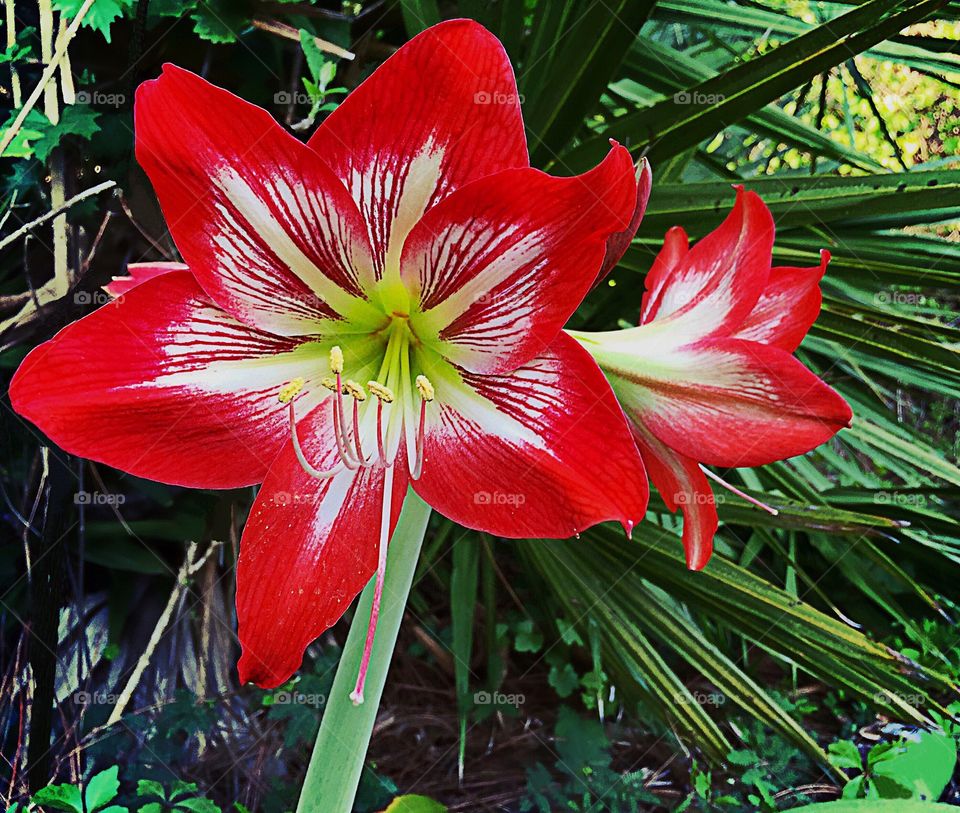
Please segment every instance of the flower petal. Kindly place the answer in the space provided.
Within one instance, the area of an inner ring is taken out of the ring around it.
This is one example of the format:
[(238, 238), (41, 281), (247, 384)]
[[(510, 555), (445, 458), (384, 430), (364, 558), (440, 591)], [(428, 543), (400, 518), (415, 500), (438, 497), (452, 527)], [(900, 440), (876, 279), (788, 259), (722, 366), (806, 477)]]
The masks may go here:
[(596, 280), (610, 237), (628, 226), (638, 201), (632, 161), (626, 149), (614, 145), (605, 160), (589, 173), (571, 178), (556, 178), (530, 168), (510, 170), (479, 180), (450, 195), (426, 214), (409, 235), (402, 255), (401, 274), (414, 299), (412, 326), (419, 336), (452, 362), (476, 373), (505, 373), (539, 354), (550, 344)]
[(347, 185), (370, 227), (378, 272), (397, 267), (404, 239), (426, 209), (470, 181), (508, 168), (529, 166), (518, 91), (510, 62), (497, 38), (471, 20), (453, 20), (430, 27), (398, 50), (347, 98), (320, 126), (309, 142)]
[(675, 227), (666, 236), (664, 246), (647, 276), (640, 324), (671, 318), (672, 332), (691, 341), (708, 337), (728, 335), (738, 328), (757, 303), (769, 276), (774, 230), (772, 215), (758, 195), (738, 187), (736, 202), (731, 212), (722, 224), (687, 251), (685, 232)]
[(562, 332), (546, 352), (506, 376), (482, 376), (464, 373), (458, 381), (444, 368), (435, 380), (436, 400), (428, 406), (423, 474), (413, 487), (431, 506), (460, 524), (506, 537), (568, 537), (598, 522), (617, 519), (629, 529), (644, 516), (649, 491), (643, 466), (622, 413), (600, 370), (574, 340)]
[(716, 500), (706, 477), (695, 460), (680, 454), (661, 442), (642, 425), (634, 425), (635, 439), (649, 475), (669, 510), (676, 513), (678, 506), (684, 514), (682, 540), (688, 567), (692, 570), (701, 570), (707, 563), (713, 551), (713, 538), (718, 526)]
[(104, 291), (113, 297), (118, 297), (128, 292), (138, 285), (148, 280), (164, 274), (176, 271), (186, 271), (190, 269), (185, 264), (176, 262), (147, 262), (143, 263), (130, 263), (127, 267), (128, 274), (124, 276), (114, 276), (112, 281), (103, 287)]
[(644, 158), (637, 164), (636, 171), (637, 192), (634, 213), (626, 229), (612, 235), (608, 238), (605, 256), (599, 273), (596, 282), (601, 281), (619, 262), (625, 254), (638, 230), (649, 199), (652, 186), (652, 171), (648, 160)]
[(726, 467), (744, 467), (760, 465), (808, 452), (848, 425), (853, 414), (844, 399), (795, 358), (778, 348), (738, 339), (715, 339), (688, 346), (668, 348), (658, 342), (656, 332), (641, 344), (646, 326), (622, 332), (621, 348), (629, 346), (630, 354), (618, 352), (608, 345), (596, 358), (610, 377), (624, 409), (672, 449), (701, 462)]
[(160, 78), (144, 83), (137, 91), (135, 111), (136, 155), (155, 187), (171, 233), (186, 263), (211, 298), (242, 321), (274, 333), (292, 335), (316, 332), (326, 319), (373, 319), (372, 307), (359, 297), (372, 279), (372, 264), (366, 228), (352, 199), (320, 157), (286, 132), (266, 112), (186, 71), (167, 64)]
[(34, 423), (63, 449), (152, 480), (193, 487), (226, 489), (260, 482), (287, 434), (286, 413), (277, 400), (278, 387), (299, 375), (310, 375), (314, 344), (269, 335), (246, 326), (211, 303), (189, 272), (171, 272), (144, 283), (68, 327), (30, 353), (17, 370), (9, 391), (14, 410)]
[(775, 267), (771, 270), (769, 280), (763, 293), (754, 309), (736, 332), (734, 337), (776, 346), (787, 352), (792, 352), (797, 348), (820, 313), (822, 299), (820, 283), (830, 259), (829, 251), (822, 250), (820, 266), (811, 268)]
[[(326, 481), (313, 480), (301, 469), (289, 442), (277, 457), (253, 505), (242, 536), (237, 571), (237, 611), (242, 654), (238, 667), (241, 682), (251, 681), (263, 687), (274, 687), (287, 680), (300, 665), (305, 647), (335, 623), (375, 573), (384, 495), (384, 469), (372, 468), (346, 471)], [(303, 421), (300, 435), (305, 456), (317, 468), (331, 468), (337, 459), (327, 408), (319, 407)], [(399, 458), (393, 484), (391, 511), (391, 534), (399, 515), (409, 479)]]

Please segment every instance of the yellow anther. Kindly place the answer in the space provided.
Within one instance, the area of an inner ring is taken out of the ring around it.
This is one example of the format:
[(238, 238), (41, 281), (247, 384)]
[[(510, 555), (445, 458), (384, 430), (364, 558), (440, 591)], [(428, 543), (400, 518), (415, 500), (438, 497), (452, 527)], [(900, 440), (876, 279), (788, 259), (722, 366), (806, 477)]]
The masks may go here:
[(304, 386), (305, 382), (302, 377), (297, 377), (281, 387), (278, 393), (278, 399), (283, 404), (288, 404), (300, 393)]
[(366, 393), (363, 387), (357, 382), (349, 379), (343, 382), (343, 385), (345, 392), (357, 400), (363, 402), (366, 398)]
[[(326, 376), (321, 379), (321, 385), (332, 392), (336, 392), (336, 380), (331, 376)], [(341, 394), (347, 395), (348, 393), (345, 383), (341, 382)]]
[(429, 402), (434, 400), (435, 392), (433, 385), (425, 375), (418, 375), (415, 382), (420, 395), (423, 400)]
[(342, 373), (344, 368), (344, 359), (342, 351), (339, 346), (333, 346), (330, 351), (329, 358), (331, 371), (335, 374)]
[(382, 401), (388, 403), (392, 403), (395, 398), (393, 391), (387, 386), (375, 381), (369, 381), (367, 387), (373, 395)]

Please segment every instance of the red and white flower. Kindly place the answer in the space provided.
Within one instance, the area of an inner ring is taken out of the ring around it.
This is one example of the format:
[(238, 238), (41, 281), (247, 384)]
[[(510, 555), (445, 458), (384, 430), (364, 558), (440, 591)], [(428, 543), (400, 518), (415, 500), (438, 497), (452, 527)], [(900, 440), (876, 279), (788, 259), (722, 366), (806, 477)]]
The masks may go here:
[(26, 357), (11, 386), (13, 405), (64, 449), (144, 477), (191, 487), (230, 488), (263, 482), (244, 531), (237, 580), (241, 678), (269, 687), (284, 682), (299, 665), (305, 646), (335, 622), (375, 572), (381, 585), (387, 542), (409, 483), (432, 507), (462, 524), (505, 537), (566, 537), (602, 520), (617, 519), (629, 530), (644, 514), (648, 494), (644, 469), (622, 412), (595, 361), (560, 329), (598, 277), (622, 251), (636, 227), (650, 184), (637, 183), (629, 153), (615, 143), (601, 165), (579, 177), (555, 178), (530, 168), (514, 76), (501, 44), (475, 22), (453, 21), (431, 28), (404, 46), (354, 91), (304, 145), (282, 129), (267, 113), (175, 66), (138, 89), (135, 112), (137, 158), (149, 175), (186, 267), (151, 269), (109, 286), (120, 298), (70, 326)]
[(756, 466), (804, 453), (824, 442), (850, 423), (853, 414), (845, 400), (791, 355), (816, 319), (821, 305), (820, 282), (830, 257), (824, 250), (819, 268), (770, 267), (775, 224), (760, 196), (739, 188), (733, 210), (721, 225), (691, 248), (683, 228), (671, 228), (647, 276), (639, 327), (608, 332), (573, 334), (600, 364), (632, 422), (634, 434), (650, 476), (671, 512), (681, 508), (684, 516), (683, 541), (689, 567), (700, 570), (709, 559), (718, 519), (707, 476), (719, 479), (701, 464), (730, 468)]

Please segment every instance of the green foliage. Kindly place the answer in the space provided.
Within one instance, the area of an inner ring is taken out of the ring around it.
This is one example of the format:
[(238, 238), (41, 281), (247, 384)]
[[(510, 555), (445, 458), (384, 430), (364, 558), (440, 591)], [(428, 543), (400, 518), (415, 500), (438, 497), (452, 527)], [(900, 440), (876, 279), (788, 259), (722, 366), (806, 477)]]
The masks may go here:
[(84, 789), (70, 784), (52, 785), (42, 789), (33, 795), (32, 802), (37, 805), (70, 813), (128, 813), (128, 808), (110, 803), (116, 799), (120, 786), (118, 777), (119, 767), (113, 766), (91, 777)]
[(829, 751), (832, 764), (839, 768), (856, 772), (843, 789), (843, 798), (892, 799), (912, 799), (924, 801), (937, 801), (952, 776), (957, 763), (957, 742), (954, 737), (939, 733), (921, 731), (903, 738), (896, 742), (885, 742), (875, 745), (862, 758), (856, 745), (849, 741), (839, 741), (831, 744)]
[[(134, 5), (134, 0), (95, 0), (86, 13), (81, 24), (98, 32), (103, 36), (107, 43), (111, 43), (111, 27), (114, 22), (132, 9)], [(61, 11), (67, 20), (75, 18), (85, 0), (53, 0), (53, 6), (56, 10)]]
[(545, 813), (561, 809), (573, 811), (601, 813), (638, 809), (641, 804), (658, 803), (657, 797), (645, 787), (648, 775), (643, 771), (622, 773), (613, 769), (609, 740), (602, 724), (595, 719), (584, 719), (566, 706), (561, 706), (557, 718), (554, 743), (557, 759), (554, 765), (555, 773), (539, 762), (527, 770), (527, 794), (521, 804), (521, 810)]

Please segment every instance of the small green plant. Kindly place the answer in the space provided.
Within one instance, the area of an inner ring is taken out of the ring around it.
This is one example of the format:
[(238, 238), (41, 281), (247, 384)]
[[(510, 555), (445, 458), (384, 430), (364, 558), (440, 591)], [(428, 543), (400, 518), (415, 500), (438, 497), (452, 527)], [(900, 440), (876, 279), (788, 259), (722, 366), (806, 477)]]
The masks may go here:
[(952, 777), (957, 758), (957, 744), (954, 738), (944, 734), (924, 731), (905, 737), (898, 741), (880, 743), (872, 747), (864, 758), (856, 744), (850, 741), (837, 741), (829, 747), (830, 760), (835, 767), (854, 772), (842, 791), (845, 799), (908, 799), (931, 801), (937, 800)]

